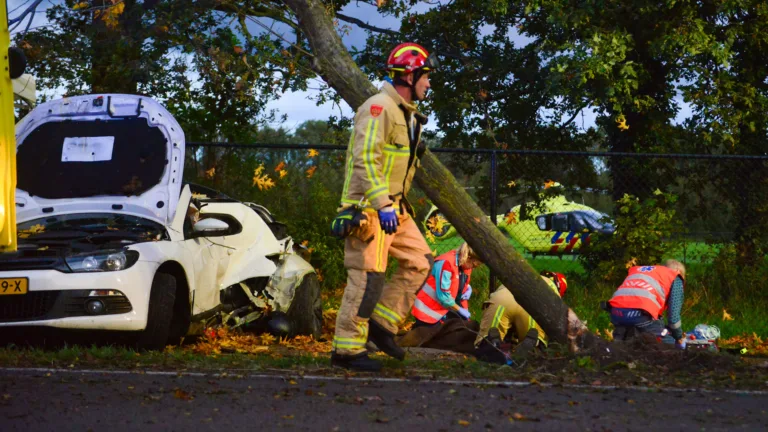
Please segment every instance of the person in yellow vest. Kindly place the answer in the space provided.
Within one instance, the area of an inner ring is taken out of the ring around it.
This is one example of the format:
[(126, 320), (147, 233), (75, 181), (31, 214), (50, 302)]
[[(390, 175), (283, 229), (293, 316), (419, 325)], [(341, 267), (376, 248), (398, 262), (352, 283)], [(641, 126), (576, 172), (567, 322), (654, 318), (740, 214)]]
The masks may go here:
[[(506, 358), (498, 349), (503, 341), (508, 340), (517, 345), (514, 351), (515, 355), (523, 355), (538, 346), (546, 347), (547, 341), (546, 334), (523, 308), (518, 304), (513, 295), (505, 286), (501, 285), (485, 303), (479, 331), (475, 341), (477, 359), (494, 362), (506, 363)], [(546, 271), (541, 271), (541, 277), (560, 297), (564, 296), (567, 289), (567, 281), (564, 274)]]
[[(641, 334), (649, 334), (669, 344), (675, 343), (678, 348), (685, 349), (686, 343), (682, 329), (681, 312), (684, 299), (684, 282), (686, 271), (685, 266), (677, 260), (669, 259), (663, 265), (631, 267), (625, 280), (617, 289), (608, 303), (614, 330), (613, 334), (614, 340), (620, 341), (630, 339)], [(667, 322), (666, 329), (660, 318), (667, 309)]]
[[(414, 43), (399, 44), (390, 54), (385, 67), (389, 74), (379, 93), (369, 98), (357, 110), (347, 153), (345, 179), (339, 212), (331, 224), (332, 235), (345, 239), (345, 267), (348, 273), (347, 283), (338, 313), (331, 357), (331, 366), (363, 371), (379, 371), (382, 363), (367, 356), (366, 345), (369, 340), (388, 355), (403, 361), (406, 353), (394, 342), (394, 337), (407, 317), (418, 290), (427, 278), (433, 259), (430, 249), (410, 214), (412, 210), (405, 199), (425, 148), (420, 138), (426, 117), (418, 112), (415, 102), (424, 100), (430, 87), (429, 75), (438, 65), (436, 58), (430, 55), (424, 47)], [(389, 255), (398, 260), (398, 268), (389, 283), (384, 281)]]

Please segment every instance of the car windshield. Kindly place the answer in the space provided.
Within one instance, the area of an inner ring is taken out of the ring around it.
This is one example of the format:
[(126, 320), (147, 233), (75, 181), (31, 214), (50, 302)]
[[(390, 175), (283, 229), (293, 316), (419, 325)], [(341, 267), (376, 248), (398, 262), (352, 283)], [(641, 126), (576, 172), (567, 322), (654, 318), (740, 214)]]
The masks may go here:
[(165, 231), (162, 225), (140, 217), (122, 214), (106, 213), (83, 213), (79, 214), (70, 214), (44, 217), (17, 224), (17, 230), (21, 239), (31, 239), (45, 237), (55, 237), (62, 238), (70, 235), (74, 237), (90, 235), (122, 235), (147, 240), (160, 239)]

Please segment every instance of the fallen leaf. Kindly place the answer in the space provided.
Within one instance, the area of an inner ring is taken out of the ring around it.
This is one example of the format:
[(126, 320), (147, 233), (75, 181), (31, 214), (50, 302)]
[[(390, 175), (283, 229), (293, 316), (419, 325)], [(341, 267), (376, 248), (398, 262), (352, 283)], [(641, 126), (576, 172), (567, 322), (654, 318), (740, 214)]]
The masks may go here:
[(516, 182), (515, 181), (511, 181), (506, 185), (511, 188), (512, 188), (516, 186)]
[(308, 156), (309, 158), (313, 158), (319, 155), (319, 152), (315, 149), (309, 149), (308, 152)]
[(632, 399), (627, 399), (626, 402), (630, 404), (635, 404), (635, 401)]
[(458, 420), (458, 424), (465, 427), (470, 425), (470, 422), (465, 420)]
[(313, 166), (306, 170), (306, 177), (308, 178), (312, 178), (317, 168), (317, 166)]
[(725, 310), (727, 309), (723, 309), (723, 321), (729, 321), (733, 320), (732, 316)]
[(191, 395), (184, 391), (180, 389), (176, 389), (174, 393), (174, 397), (178, 399), (185, 400), (189, 401), (194, 399)]
[(277, 172), (281, 172), (279, 171), (285, 170), (284, 169), (286, 165), (285, 161), (281, 161), (275, 168), (274, 171)]
[(517, 223), (517, 216), (514, 212), (510, 212), (506, 214), (505, 221), (509, 226), (509, 224), (513, 224)]
[(516, 412), (514, 414), (513, 412), (512, 418), (519, 421), (527, 419), (525, 417), (525, 416), (520, 413)]
[(288, 173), (287, 170), (280, 170), (279, 173), (279, 175), (281, 179), (285, 177)]
[(296, 385), (298, 384), (297, 381), (293, 380), (290, 380), (289, 383), (291, 385)]
[(293, 419), (294, 417), (294, 415), (285, 415), (281, 417), (283, 417), (283, 419)]
[(205, 171), (205, 177), (209, 179), (211, 179), (214, 177), (215, 173), (215, 167), (213, 167), (210, 169)]

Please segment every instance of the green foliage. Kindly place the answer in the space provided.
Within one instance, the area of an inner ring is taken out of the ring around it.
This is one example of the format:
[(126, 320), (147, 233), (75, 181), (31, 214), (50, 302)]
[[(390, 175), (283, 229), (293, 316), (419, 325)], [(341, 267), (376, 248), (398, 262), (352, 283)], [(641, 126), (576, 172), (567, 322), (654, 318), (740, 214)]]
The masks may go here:
[(595, 279), (600, 279), (619, 283), (626, 275), (626, 268), (635, 265), (651, 265), (660, 263), (665, 255), (677, 246), (673, 236), (683, 232), (674, 207), (677, 197), (657, 190), (652, 198), (641, 200), (628, 194), (616, 202), (618, 211), (615, 221), (616, 230), (612, 235), (606, 234), (597, 236), (588, 247), (583, 250), (580, 260), (589, 274)]

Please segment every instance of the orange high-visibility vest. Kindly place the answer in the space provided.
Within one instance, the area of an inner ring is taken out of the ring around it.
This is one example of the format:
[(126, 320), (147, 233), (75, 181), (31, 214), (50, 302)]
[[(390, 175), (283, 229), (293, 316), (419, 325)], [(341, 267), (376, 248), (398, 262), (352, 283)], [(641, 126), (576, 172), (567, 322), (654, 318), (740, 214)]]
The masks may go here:
[[(450, 289), (450, 296), (455, 299), (459, 296), (459, 277), (462, 272), (467, 276), (466, 283), (462, 289), (469, 285), (471, 270), (460, 270), (457, 262), (456, 251), (452, 250), (440, 256), (435, 259), (435, 266), (440, 260), (444, 262), (440, 273), (437, 278), (432, 272), (423, 286), (418, 292), (412, 308), (412, 313), (415, 318), (421, 321), (431, 324), (438, 322), (448, 312), (448, 308), (445, 307), (438, 301), (436, 289), (441, 289), (439, 281), (442, 280), (442, 276), (443, 272), (447, 272), (452, 273)], [(458, 300), (459, 306), (466, 309), (469, 306), (467, 300)]]
[(636, 266), (630, 268), (627, 277), (614, 294), (609, 303), (612, 307), (641, 309), (649, 313), (654, 319), (658, 319), (666, 307), (666, 303), (673, 281), (681, 274), (677, 271), (663, 266)]

